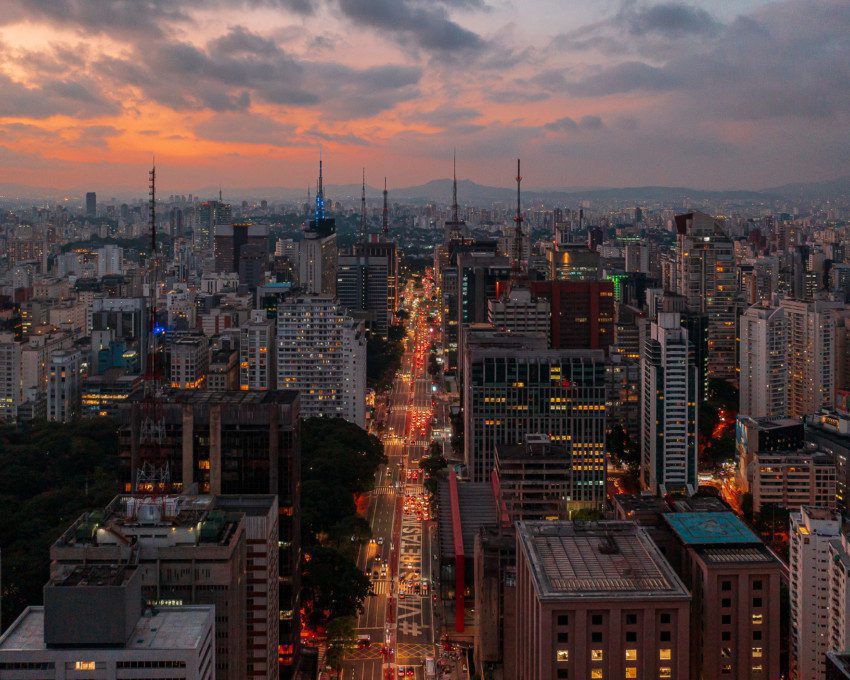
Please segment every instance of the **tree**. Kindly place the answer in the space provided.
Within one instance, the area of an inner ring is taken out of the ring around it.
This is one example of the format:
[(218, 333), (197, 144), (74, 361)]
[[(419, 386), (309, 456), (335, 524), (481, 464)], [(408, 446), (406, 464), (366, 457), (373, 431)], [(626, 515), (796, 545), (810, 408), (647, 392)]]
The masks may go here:
[(330, 621), (340, 617), (355, 616), (363, 609), (363, 602), (372, 589), (370, 579), (357, 567), (355, 563), (334, 548), (319, 546), (315, 546), (305, 553), (302, 568), (302, 592), (307, 623), (314, 628), (326, 628)]
[(348, 651), (355, 647), (357, 638), (356, 627), (356, 621), (354, 617), (346, 616), (331, 620), (328, 624), (326, 635), (328, 644), (326, 655), (326, 664), (338, 674), (342, 672), (342, 664)]

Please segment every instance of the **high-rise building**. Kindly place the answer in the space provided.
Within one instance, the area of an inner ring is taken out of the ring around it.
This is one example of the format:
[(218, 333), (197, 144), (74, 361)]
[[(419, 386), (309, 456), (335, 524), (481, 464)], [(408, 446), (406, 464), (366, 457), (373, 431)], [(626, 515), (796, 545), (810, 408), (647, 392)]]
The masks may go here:
[(292, 296), (277, 306), (277, 334), (276, 341), (277, 383), (281, 389), (293, 389), (301, 391), (301, 412), (306, 417), (318, 416), (341, 417), (362, 427), (365, 425), (366, 367), (366, 341), (363, 321), (354, 320), (332, 296)]
[(831, 650), (847, 650), (850, 646), (850, 542), (845, 532), (839, 532), (839, 537), (829, 542), (827, 547), (828, 553), (825, 561), (820, 567), (828, 570), (828, 608), (825, 615), (829, 625), (827, 647)]
[(791, 680), (826, 680), (826, 652), (830, 650), (829, 583), (829, 569), (825, 568), (829, 555), (829, 547), (832, 542), (840, 542), (841, 521), (839, 516), (832, 511), (815, 507), (802, 507), (799, 512), (792, 513), (790, 518), (789, 589), (791, 620), (790, 644), (791, 650)]
[(69, 422), (80, 415), (80, 407), (82, 355), (78, 349), (56, 351), (51, 354), (48, 375), (47, 404), (47, 416), (48, 420), (60, 422)]
[(153, 677), (170, 678), (174, 680), (213, 680), (218, 676), (216, 651), (213, 634), (217, 612), (213, 606), (178, 606), (141, 608), (141, 570), (132, 564), (79, 566), (62, 576), (52, 579), (44, 588), (44, 606), (28, 606), (0, 638), (0, 668), (3, 680), (27, 680), (35, 677), (52, 680), (93, 677), (105, 680), (140, 680)]
[(231, 272), (238, 272), (242, 250), (248, 246), (258, 246), (265, 254), (268, 250), (268, 227), (264, 225), (255, 225), (250, 223), (216, 224), (214, 231), (214, 243), (215, 271), (220, 273)]
[(123, 422), (120, 432), (120, 450), (128, 491), (150, 445), (151, 421), (154, 417), (159, 422), (156, 453), (168, 466), (174, 491), (196, 489), (203, 494), (270, 494), (278, 496), (278, 552), (276, 556), (280, 585), (278, 622), (279, 640), (283, 665), (290, 665), (297, 661), (299, 639), (300, 545), (300, 516), (299, 483), (300, 478), (299, 395), (294, 391), (247, 391), (215, 392), (204, 390), (174, 390), (168, 392), (154, 410), (136, 393), (121, 413)]
[(516, 633), (506, 652), (515, 655), (516, 677), (540, 680), (555, 680), (559, 678), (689, 678), (689, 592), (645, 530), (632, 522), (610, 521), (592, 523), (570, 522), (520, 522), (516, 526)]
[(599, 254), (596, 250), (592, 250), (585, 245), (561, 242), (557, 244), (548, 252), (550, 268), (549, 275), (550, 280), (575, 282), (584, 281), (596, 281), (599, 277), (599, 267), (600, 259)]
[(521, 444), (527, 434), (544, 434), (552, 441), (565, 446), (572, 461), (571, 474), (565, 501), (567, 510), (601, 508), (605, 497), (605, 366), (603, 353), (592, 350), (547, 350), (544, 338), (529, 336), (501, 338), (497, 335), (469, 333), (463, 372), (464, 456), (470, 480), (478, 482), (489, 481), (494, 465), (496, 445)]
[(190, 335), (176, 338), (168, 347), (170, 363), (169, 370), (171, 387), (177, 389), (197, 389), (205, 386), (209, 365), (209, 342), (205, 335)]
[(227, 513), (216, 508), (215, 498), (207, 496), (118, 496), (102, 510), (80, 516), (50, 548), (51, 576), (55, 579), (66, 579), (79, 569), (98, 565), (105, 569), (124, 564), (136, 564), (140, 572), (141, 598), (149, 607), (166, 607), (170, 605), (213, 605), (215, 609), (216, 678), (244, 679), (247, 666), (246, 620), (248, 613), (245, 578), (247, 546), (245, 513)]
[(739, 318), (740, 356), (739, 403), (739, 414), (754, 417), (785, 418), (788, 414), (788, 327), (784, 309), (752, 306)]
[(398, 266), (395, 243), (376, 241), (355, 244), (350, 254), (339, 254), (337, 272), (336, 295), (342, 305), (354, 313), (365, 312), (366, 321), (368, 330), (385, 338), (398, 306)]
[(717, 377), (737, 384), (736, 323), (736, 268), (733, 243), (720, 221), (700, 212), (676, 215), (675, 220), (678, 237), (678, 253), (676, 292), (686, 297), (688, 311), (706, 314), (708, 318), (708, 374), (712, 379)]
[[(91, 315), (92, 358), (89, 365), (95, 368), (91, 373), (101, 373), (109, 368), (125, 365), (137, 368), (140, 373), (145, 373), (147, 361), (147, 349), (149, 330), (149, 321), (147, 309), (147, 300), (143, 297), (120, 298), (114, 297), (95, 297), (92, 302)], [(101, 361), (98, 354), (104, 352), (106, 358)]]
[(309, 221), (302, 240), (299, 245), (299, 284), (307, 293), (334, 296), (336, 292), (338, 250), (336, 237), (335, 220), (326, 216), (322, 169), (322, 162), (320, 159), (318, 186), (313, 219)]
[(97, 201), (96, 192), (87, 192), (85, 196), (86, 214), (87, 217), (96, 217), (97, 211)]
[(17, 409), (24, 401), (22, 385), (22, 343), (15, 338), (14, 333), (0, 333), (0, 420), (5, 421), (13, 420), (17, 414)]
[(844, 303), (823, 301), (806, 301), (786, 298), (779, 303), (787, 318), (788, 339), (788, 416), (803, 417), (832, 406), (835, 386), (836, 346), (836, 334), (834, 310), (842, 308)]
[(548, 300), (535, 297), (527, 287), (512, 286), (500, 298), (488, 300), (487, 321), (496, 328), (526, 335), (539, 335), (544, 336), (549, 344), (550, 322), (550, 306)]
[(232, 205), (213, 200), (201, 203), (198, 207), (198, 226), (194, 234), (195, 241), (197, 246), (204, 250), (213, 247), (213, 241), (216, 225), (231, 223), (232, 213)]
[(550, 304), (551, 316), (550, 346), (554, 349), (601, 349), (608, 353), (610, 345), (614, 344), (614, 328), (615, 320), (614, 287), (611, 281), (571, 281), (533, 281), (529, 283), (532, 293), (539, 298), (548, 299)]
[(252, 312), (250, 320), (240, 328), (240, 355), (239, 372), (240, 376), (239, 385), (241, 390), (275, 390), (277, 383), (275, 341), (275, 325), (273, 321), (267, 318), (265, 312), (261, 310), (256, 310)]
[(667, 548), (666, 555), (692, 594), (691, 613), (690, 676), (672, 674), (673, 678), (688, 677), (692, 680), (723, 678), (734, 680), (771, 680), (779, 677), (780, 641), (780, 584), (783, 566), (771, 551), (731, 512), (695, 512), (681, 511), (661, 514), (662, 521), (672, 531), (674, 542)]
[(493, 477), (497, 504), (504, 507), (511, 522), (521, 520), (568, 519), (567, 496), (570, 492), (570, 478), (572, 474), (572, 463), (568, 447), (562, 444), (553, 444), (546, 435), (527, 434), (522, 444), (496, 444)]
[(646, 490), (663, 495), (672, 490), (695, 492), (697, 487), (697, 430), (696, 387), (697, 375), (687, 331), (681, 326), (679, 313), (661, 312), (657, 321), (651, 322), (641, 353), (641, 385), (642, 403), (641, 426), (641, 485)]
[(113, 244), (108, 244), (97, 249), (97, 272), (99, 279), (105, 276), (118, 275), (124, 275), (123, 260), (123, 248)]

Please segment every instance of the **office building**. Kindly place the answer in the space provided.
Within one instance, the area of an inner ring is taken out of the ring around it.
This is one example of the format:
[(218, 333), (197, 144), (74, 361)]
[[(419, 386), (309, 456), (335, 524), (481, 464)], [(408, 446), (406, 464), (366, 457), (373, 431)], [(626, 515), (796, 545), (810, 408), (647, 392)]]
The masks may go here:
[(395, 243), (380, 241), (355, 244), (350, 254), (340, 254), (338, 259), (336, 293), (339, 302), (351, 312), (357, 314), (364, 313), (368, 331), (386, 338), (389, 326), (394, 323), (394, 316), (398, 306), (398, 263)]
[(512, 286), (500, 298), (488, 300), (487, 321), (497, 329), (504, 330), (525, 335), (540, 335), (545, 337), (548, 345), (550, 329), (550, 306), (548, 300), (536, 298), (527, 287)]
[(172, 388), (179, 389), (198, 389), (205, 386), (209, 367), (209, 342), (206, 336), (199, 335), (176, 337), (168, 346), (169, 360), (169, 381)]
[(5, 421), (13, 420), (17, 415), (17, 410), (24, 400), (22, 385), (22, 344), (15, 337), (14, 333), (0, 333), (0, 420)]
[(99, 279), (105, 276), (124, 275), (123, 258), (123, 248), (113, 244), (107, 244), (97, 249), (97, 274)]
[(92, 302), (91, 313), (91, 339), (92, 355), (90, 366), (95, 367), (90, 373), (99, 374), (113, 367), (127, 367), (142, 374), (146, 371), (149, 328), (149, 318), (146, 299), (142, 297), (119, 298), (115, 297), (95, 297)]
[(698, 211), (674, 216), (677, 233), (677, 262), (675, 291), (686, 298), (688, 311), (708, 315), (708, 377), (719, 378), (737, 384), (736, 321), (736, 267), (733, 242), (726, 232), (722, 222)]
[(779, 304), (786, 314), (788, 333), (788, 416), (803, 417), (832, 406), (835, 386), (836, 349), (836, 332), (833, 310), (843, 307), (843, 303), (822, 301), (807, 301), (785, 298)]
[(522, 444), (496, 444), (495, 451), (493, 479), (497, 504), (504, 507), (511, 522), (521, 520), (568, 519), (567, 497), (571, 492), (572, 462), (568, 447), (562, 444), (553, 444), (546, 435), (527, 434)]
[[(847, 511), (850, 491), (850, 416), (843, 408), (811, 415), (805, 418), (805, 440), (808, 445), (813, 446), (831, 456), (836, 466), (836, 508), (843, 513)], [(846, 396), (839, 392), (839, 403), (846, 403)]]
[(788, 330), (784, 308), (768, 308), (755, 306), (749, 308), (739, 319), (740, 350), (739, 415), (755, 417), (785, 418), (788, 414)]
[(599, 277), (599, 268), (600, 260), (599, 253), (581, 244), (561, 242), (548, 251), (549, 267), (549, 279), (556, 281), (596, 281)]
[(217, 660), (213, 634), (216, 612), (213, 606), (176, 606), (141, 610), (141, 572), (134, 565), (80, 566), (61, 577), (51, 580), (45, 587), (45, 606), (28, 606), (0, 638), (0, 676), (5, 680), (92, 678), (107, 680), (142, 680), (154, 677), (178, 680), (215, 680)]
[(751, 458), (752, 480), (749, 490), (752, 495), (754, 513), (759, 513), (765, 505), (796, 510), (805, 504), (834, 510), (836, 503), (836, 466), (832, 456), (813, 447), (807, 447), (799, 450), (772, 452), (758, 452)]
[(783, 567), (773, 553), (731, 512), (685, 512), (663, 513), (662, 519), (672, 532), (675, 542), (666, 555), (693, 596), (691, 611), (690, 675), (672, 677), (709, 678), (729, 678), (733, 680), (770, 680), (779, 677), (780, 635), (780, 580)]
[(107, 569), (126, 564), (138, 566), (141, 600), (151, 607), (166, 607), (170, 605), (213, 605), (215, 609), (215, 678), (242, 679), (247, 663), (246, 629), (247, 605), (245, 574), (247, 549), (244, 514), (224, 512), (215, 508), (214, 498), (203, 496), (118, 496), (101, 511), (82, 514), (51, 547), (51, 577), (56, 580), (67, 579), (78, 570), (97, 566)]
[(243, 248), (255, 246), (264, 254), (268, 252), (268, 227), (264, 225), (256, 225), (249, 223), (235, 223), (231, 224), (217, 224), (214, 229), (214, 245), (215, 271), (219, 273), (239, 272), (240, 261)]
[(280, 388), (299, 390), (301, 394), (301, 412), (304, 417), (322, 416), (341, 417), (362, 427), (365, 423), (366, 371), (366, 339), (363, 321), (354, 320), (332, 296), (292, 296), (278, 305), (276, 348), (277, 372), (277, 383)]
[(516, 677), (549, 680), (560, 678), (689, 678), (689, 592), (642, 527), (630, 522), (607, 521), (594, 523), (566, 522), (517, 522), (516, 535), (516, 629), (513, 651), (516, 661)]
[(87, 217), (96, 217), (97, 211), (97, 201), (96, 192), (87, 192), (85, 196), (85, 200), (86, 214)]
[(197, 208), (198, 224), (194, 232), (195, 245), (201, 249), (206, 250), (214, 246), (214, 242), (215, 226), (222, 224), (230, 224), (232, 220), (232, 205), (218, 201), (213, 200), (200, 203)]
[(610, 345), (614, 344), (614, 330), (615, 318), (613, 284), (608, 281), (531, 281), (529, 286), (533, 294), (539, 299), (548, 299), (551, 311), (550, 345), (554, 349), (601, 349), (608, 353)]
[(495, 462), (496, 445), (521, 444), (527, 434), (545, 434), (552, 442), (566, 446), (572, 465), (569, 489), (565, 500), (568, 511), (584, 508), (600, 509), (605, 499), (605, 372), (604, 355), (599, 350), (547, 350), (544, 338), (529, 336), (503, 337), (470, 333), (464, 357), (463, 381), (464, 455), (469, 477), (472, 481), (488, 481)]
[(155, 447), (151, 451), (150, 428), (145, 422), (150, 410), (138, 393), (122, 412), (123, 421), (120, 431), (120, 451), (128, 490), (132, 488), (131, 481), (147, 456), (166, 462), (171, 474), (171, 487), (176, 491), (191, 489), (195, 483), (199, 492), (211, 494), (275, 494), (278, 500), (279, 549), (277, 557), (280, 584), (278, 626), (283, 664), (289, 666), (297, 660), (299, 636), (300, 544), (300, 509), (298, 485), (300, 477), (299, 394), (293, 391), (253, 391), (215, 392), (204, 390), (180, 390), (169, 392), (158, 406), (156, 414), (162, 429)]
[(826, 652), (830, 650), (829, 591), (829, 569), (825, 568), (829, 555), (829, 544), (839, 539), (841, 527), (841, 517), (828, 509), (804, 506), (790, 516), (789, 572), (791, 670), (790, 677), (794, 680), (826, 680)]
[(240, 339), (239, 386), (241, 390), (276, 390), (276, 368), (277, 356), (275, 350), (275, 325), (273, 321), (268, 319), (262, 310), (252, 311), (250, 320), (240, 328)]
[(238, 351), (227, 348), (211, 351), (205, 386), (206, 390), (222, 392), (239, 389), (239, 355)]
[(641, 467), (641, 484), (644, 490), (663, 495), (673, 490), (693, 493), (697, 487), (697, 411), (696, 407), (697, 389), (697, 375), (687, 331), (681, 326), (679, 313), (658, 313), (658, 320), (650, 323), (649, 334), (644, 343), (641, 359), (641, 392), (642, 396), (641, 435), (642, 458)]
[(82, 353), (78, 350), (61, 350), (53, 352), (50, 357), (47, 391), (47, 416), (48, 420), (59, 422), (69, 422), (80, 415)]

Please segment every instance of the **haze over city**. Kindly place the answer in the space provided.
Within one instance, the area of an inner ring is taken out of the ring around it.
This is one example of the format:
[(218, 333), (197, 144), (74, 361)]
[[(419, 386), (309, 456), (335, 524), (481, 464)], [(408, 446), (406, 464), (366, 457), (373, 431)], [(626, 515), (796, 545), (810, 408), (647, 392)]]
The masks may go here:
[(510, 157), (524, 156), (527, 187), (671, 185), (710, 189), (758, 189), (787, 183), (834, 179), (847, 173), (850, 84), (850, 5), (839, 0), (661, 2), (560, 0), (305, 0), (88, 2), (84, 0), (7, 1), (0, 21), (0, 184), (62, 189), (95, 186), (103, 192), (132, 189), (155, 154), (165, 190), (188, 191), (221, 184), (232, 189), (262, 186), (302, 187), (313, 180), (319, 147), (333, 160), (329, 182), (358, 183), (363, 165), (375, 179), (388, 174), (391, 188), (448, 177), (452, 148), (457, 148), (460, 177), (499, 187), (511, 184)]

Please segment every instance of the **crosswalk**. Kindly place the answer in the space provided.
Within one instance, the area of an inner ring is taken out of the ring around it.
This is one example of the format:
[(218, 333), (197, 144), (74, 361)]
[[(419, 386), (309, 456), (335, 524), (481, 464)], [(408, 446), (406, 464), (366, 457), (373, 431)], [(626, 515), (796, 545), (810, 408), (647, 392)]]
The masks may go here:
[(382, 485), (374, 488), (372, 492), (376, 495), (386, 495), (391, 494), (396, 492), (395, 486), (391, 485)]
[(376, 595), (386, 595), (390, 594), (390, 583), (389, 579), (380, 579), (372, 582), (372, 592)]
[[(424, 658), (434, 654), (434, 646), (420, 643), (407, 643), (401, 642), (397, 644), (395, 652), (397, 663), (405, 665), (421, 664)], [(378, 660), (383, 658), (381, 650), (382, 645), (373, 643), (370, 647), (361, 649), (357, 648), (349, 651), (346, 658), (350, 661)]]

